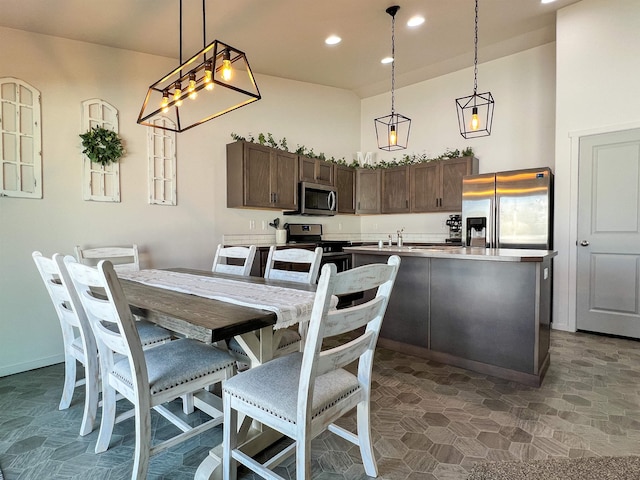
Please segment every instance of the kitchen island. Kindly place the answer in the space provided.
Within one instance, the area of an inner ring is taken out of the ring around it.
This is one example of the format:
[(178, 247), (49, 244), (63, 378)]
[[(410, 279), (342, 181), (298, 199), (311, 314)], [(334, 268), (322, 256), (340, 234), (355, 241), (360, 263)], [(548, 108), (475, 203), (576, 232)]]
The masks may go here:
[(557, 253), (553, 251), (432, 246), (364, 246), (344, 248), (353, 256), (353, 267), (378, 262), (395, 253), (403, 258), (380, 334), (379, 345), (394, 350), (533, 386), (540, 386), (549, 364), (549, 351), (551, 308), (552, 259)]

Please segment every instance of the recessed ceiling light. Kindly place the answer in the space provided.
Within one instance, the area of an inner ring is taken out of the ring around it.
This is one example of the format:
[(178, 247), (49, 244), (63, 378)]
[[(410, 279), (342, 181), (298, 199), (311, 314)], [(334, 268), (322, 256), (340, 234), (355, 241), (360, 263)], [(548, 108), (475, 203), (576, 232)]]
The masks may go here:
[(381, 60), (382, 65), (383, 64), (388, 64), (393, 62), (393, 58), (391, 57), (386, 57)]
[(330, 35), (325, 41), (325, 43), (328, 45), (335, 45), (341, 42), (342, 39), (339, 37), (335, 35)]
[(410, 18), (407, 23), (407, 26), (411, 27), (415, 27), (420, 25), (424, 23), (425, 22), (425, 18), (419, 15), (417, 15)]
[(544, 4), (552, 3), (556, 0), (541, 0), (541, 3)]

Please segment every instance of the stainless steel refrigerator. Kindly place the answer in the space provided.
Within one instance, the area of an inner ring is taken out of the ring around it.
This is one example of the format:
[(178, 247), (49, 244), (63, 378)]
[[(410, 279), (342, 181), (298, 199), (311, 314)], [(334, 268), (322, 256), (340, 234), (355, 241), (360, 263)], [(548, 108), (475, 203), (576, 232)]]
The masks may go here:
[(510, 248), (551, 250), (553, 246), (553, 173), (547, 167), (467, 176), (463, 177), (462, 202), (462, 213), (463, 241), (466, 246), (474, 246), (490, 248)]

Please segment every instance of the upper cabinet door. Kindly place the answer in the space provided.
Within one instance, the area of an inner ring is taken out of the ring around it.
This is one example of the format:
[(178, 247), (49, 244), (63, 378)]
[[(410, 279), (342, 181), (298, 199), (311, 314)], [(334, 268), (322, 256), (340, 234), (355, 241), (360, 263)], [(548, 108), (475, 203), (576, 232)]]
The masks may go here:
[(444, 211), (461, 211), (462, 205), (462, 180), (465, 175), (478, 173), (478, 160), (473, 157), (462, 157), (464, 158), (453, 159), (441, 162), (442, 176), (442, 189), (440, 205), (440, 209)]
[(380, 190), (381, 171), (376, 169), (357, 169), (356, 180), (356, 198), (357, 200), (356, 213), (363, 214), (374, 214), (381, 213)]
[(430, 162), (413, 165), (410, 168), (410, 206), (411, 212), (417, 213), (438, 211), (441, 188), (441, 171), (437, 162)]
[(402, 166), (400, 167), (390, 168), (382, 170), (381, 179), (381, 209), (382, 213), (407, 213), (410, 211), (409, 200), (410, 180), (409, 178), (410, 170), (409, 166)]
[(299, 177), (300, 181), (320, 184), (334, 186), (334, 164), (330, 162), (321, 160), (316, 158), (312, 158), (303, 156), (299, 156)]
[(334, 175), (337, 193), (337, 213), (355, 213), (356, 200), (356, 169), (342, 165), (334, 165)]
[(298, 204), (298, 155), (275, 149), (274, 149), (271, 154), (272, 162), (271, 176), (272, 186), (272, 191), (274, 195), (273, 206), (280, 209), (296, 209)]

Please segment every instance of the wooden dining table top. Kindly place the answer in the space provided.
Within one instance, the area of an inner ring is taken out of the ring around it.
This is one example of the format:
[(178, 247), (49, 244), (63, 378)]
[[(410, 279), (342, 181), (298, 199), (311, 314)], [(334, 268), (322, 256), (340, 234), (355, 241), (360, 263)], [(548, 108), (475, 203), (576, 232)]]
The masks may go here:
[[(277, 320), (276, 314), (270, 311), (238, 305), (226, 302), (152, 286), (125, 279), (120, 279), (125, 295), (131, 306), (188, 322), (193, 325), (207, 329), (211, 331), (211, 341), (215, 342), (275, 324)], [(317, 286), (282, 281), (270, 280), (259, 277), (243, 277), (185, 268), (169, 268), (170, 271), (196, 275), (229, 279), (241, 282), (270, 285), (314, 292)]]

